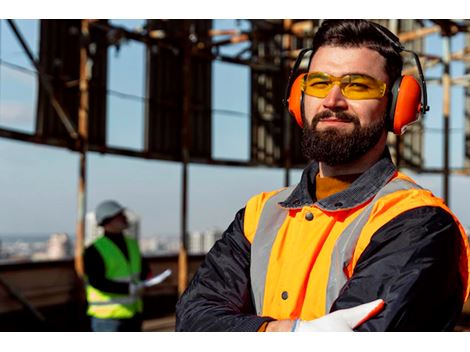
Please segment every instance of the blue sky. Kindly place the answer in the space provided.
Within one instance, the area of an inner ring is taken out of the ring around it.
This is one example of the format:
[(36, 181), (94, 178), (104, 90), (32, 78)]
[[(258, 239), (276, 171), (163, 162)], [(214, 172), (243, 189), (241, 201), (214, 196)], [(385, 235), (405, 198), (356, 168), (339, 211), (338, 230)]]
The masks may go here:
[[(0, 233), (49, 233), (61, 231), (71, 233), (75, 231), (78, 155), (67, 150), (18, 142), (0, 138), (0, 192), (1, 196)], [(88, 177), (87, 210), (92, 210), (103, 199), (116, 199), (140, 215), (142, 235), (165, 234), (178, 234), (180, 230), (181, 165), (173, 162), (153, 161), (88, 153)], [(189, 230), (199, 230), (214, 228), (225, 229), (238, 209), (254, 194), (283, 186), (284, 171), (265, 168), (249, 168), (191, 165), (189, 183)], [(213, 66), (213, 157), (218, 158), (249, 159), (249, 71), (246, 67), (216, 62)], [(37, 91), (34, 75), (16, 71), (5, 65), (0, 65), (0, 127), (32, 132), (34, 127), (34, 117)], [(143, 113), (143, 102), (125, 99), (111, 95), (108, 99), (108, 145), (142, 149)], [(139, 96), (144, 96), (144, 48), (142, 44), (132, 42), (124, 44), (118, 53), (110, 49), (109, 88), (121, 92)], [(463, 166), (463, 127), (462, 88), (456, 86), (452, 93), (451, 127), (455, 129), (451, 136), (451, 166)], [(470, 224), (470, 215), (467, 211), (470, 194), (470, 177), (454, 176), (451, 180), (451, 207), (466, 226)], [(32, 68), (13, 36), (5, 21), (1, 21), (0, 56), (4, 61), (28, 68)], [(442, 128), (442, 90), (436, 85), (430, 85), (429, 90), (430, 111), (425, 123), (427, 128)], [(438, 167), (442, 165), (442, 137), (436, 132), (427, 132), (425, 138), (425, 158), (427, 167)], [(37, 54), (38, 22), (31, 20), (16, 22)], [(412, 177), (441, 197), (442, 179), (436, 175), (415, 175), (411, 173)], [(215, 22), (218, 28), (231, 28), (248, 25), (243, 21), (220, 20)], [(428, 42), (427, 51), (441, 55), (442, 45), (436, 36)], [(453, 77), (463, 74), (463, 65), (454, 63), (451, 70)], [(114, 21), (123, 24), (135, 29), (142, 21)], [(292, 170), (290, 182), (296, 182), (300, 176), (300, 170)], [(455, 51), (462, 46), (462, 38), (457, 37), (452, 46)], [(437, 69), (427, 71), (427, 76), (437, 76), (441, 71)], [(220, 110), (238, 111), (239, 115), (227, 114)]]

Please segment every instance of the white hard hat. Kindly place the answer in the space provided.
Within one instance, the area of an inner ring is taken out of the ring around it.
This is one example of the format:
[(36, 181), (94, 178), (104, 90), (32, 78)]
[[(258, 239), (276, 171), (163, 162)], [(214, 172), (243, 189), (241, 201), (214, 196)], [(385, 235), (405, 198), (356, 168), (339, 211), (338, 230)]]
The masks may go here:
[(104, 201), (98, 205), (95, 212), (96, 216), (96, 220), (98, 225), (103, 225), (104, 221), (111, 218), (117, 215), (125, 210), (125, 208), (117, 202), (112, 200), (106, 200), (108, 201)]

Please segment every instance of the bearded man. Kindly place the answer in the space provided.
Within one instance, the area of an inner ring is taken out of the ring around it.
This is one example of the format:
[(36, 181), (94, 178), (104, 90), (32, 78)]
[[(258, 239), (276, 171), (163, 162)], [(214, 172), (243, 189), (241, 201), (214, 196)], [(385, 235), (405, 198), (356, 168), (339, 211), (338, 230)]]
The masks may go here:
[(326, 20), (315, 35), (307, 74), (302, 79), (301, 123), (304, 127), (302, 146), (304, 154), (311, 162), (305, 169), (298, 185), (256, 195), (236, 214), (235, 219), (209, 253), (177, 304), (177, 331), (437, 331), (452, 330), (458, 319), (468, 292), (468, 241), (462, 226), (441, 199), (416, 184), (412, 179), (397, 171), (386, 145), (388, 131), (396, 131), (396, 126), (390, 123), (391, 105), (396, 103), (392, 87), (401, 77), (403, 62), (397, 47), (400, 40), (385, 28), (365, 20)]

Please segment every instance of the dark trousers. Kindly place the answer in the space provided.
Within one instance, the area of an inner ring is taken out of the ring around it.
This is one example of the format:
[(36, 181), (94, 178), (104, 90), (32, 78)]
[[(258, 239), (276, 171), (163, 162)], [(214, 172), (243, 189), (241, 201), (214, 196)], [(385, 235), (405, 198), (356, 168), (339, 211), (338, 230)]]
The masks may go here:
[(91, 330), (95, 332), (138, 332), (142, 331), (142, 314), (138, 314), (132, 318), (122, 319), (103, 319), (99, 318), (91, 317)]

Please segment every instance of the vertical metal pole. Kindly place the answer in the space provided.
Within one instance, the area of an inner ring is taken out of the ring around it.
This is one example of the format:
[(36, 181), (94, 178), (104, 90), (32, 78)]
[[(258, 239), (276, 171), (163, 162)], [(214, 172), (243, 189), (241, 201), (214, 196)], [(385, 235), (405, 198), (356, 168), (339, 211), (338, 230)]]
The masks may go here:
[(400, 20), (398, 19), (390, 19), (388, 23), (388, 29), (393, 32), (393, 33), (398, 34)]
[(79, 176), (77, 202), (77, 217), (76, 232), (75, 255), (75, 269), (79, 277), (82, 277), (84, 273), (83, 256), (84, 242), (85, 222), (86, 202), (86, 169), (87, 157), (86, 153), (87, 149), (88, 127), (88, 109), (89, 105), (88, 94), (88, 63), (87, 44), (89, 36), (89, 20), (81, 20), (81, 33), (80, 66), (79, 89), (80, 94), (79, 111), (78, 115), (79, 121), (78, 129), (79, 133)]
[(400, 170), (401, 156), (402, 151), (401, 153), (402, 140), (400, 135), (394, 135), (395, 141), (395, 164), (398, 170), (399, 168)]
[[(284, 118), (284, 132), (283, 137), (284, 151), (283, 149), (285, 163), (284, 164), (284, 168), (285, 172), (284, 177), (284, 186), (287, 187), (290, 185), (290, 179), (291, 157), (291, 118), (289, 114), (284, 111), (284, 108), (282, 113)], [(283, 34), (282, 50), (285, 52), (290, 50), (291, 46), (291, 39), (290, 34)], [(282, 58), (282, 54), (280, 62), (281, 68), (280, 72), (284, 77), (288, 77), (290, 70), (286, 65), (286, 61)], [(292, 20), (284, 19), (283, 24), (286, 32), (291, 28), (292, 24)]]
[(451, 36), (443, 36), (443, 57), (444, 71), (442, 79), (443, 83), (443, 105), (444, 139), (444, 150), (443, 181), (443, 197), (446, 204), (449, 204), (449, 180), (450, 172), (449, 174), (450, 165), (449, 159), (450, 149), (450, 111), (451, 89), (450, 63), (451, 61)]
[(287, 187), (290, 185), (290, 178), (291, 158), (291, 150), (290, 146), (291, 142), (291, 132), (290, 134), (291, 125), (290, 121), (291, 117), (286, 115), (287, 114), (283, 113), (284, 119), (285, 120), (284, 125), (284, 153), (285, 157), (284, 172), (284, 186)]
[(182, 80), (183, 88), (182, 126), (181, 136), (182, 148), (182, 188), (181, 211), (181, 238), (178, 265), (179, 269), (178, 282), (178, 292), (180, 296), (187, 287), (188, 279), (187, 237), (188, 197), (188, 174), (189, 152), (189, 129), (191, 109), (191, 45), (189, 41), (189, 27), (187, 21), (185, 21), (185, 29), (186, 36), (184, 45), (183, 56)]
[[(464, 151), (464, 168), (468, 170), (470, 167), (470, 86), (466, 86), (464, 89), (464, 105), (465, 109), (464, 112), (465, 120)], [(470, 48), (470, 34), (465, 33), (465, 46)], [(465, 64), (465, 75), (470, 75), (470, 62), (466, 61)]]
[(187, 286), (188, 278), (188, 271), (187, 238), (187, 193), (188, 173), (187, 169), (189, 164), (183, 160), (182, 167), (182, 183), (181, 218), (181, 237), (179, 254), (178, 263), (179, 274), (178, 275), (178, 292), (180, 296), (183, 293)]
[[(393, 142), (395, 149), (395, 155), (393, 155), (395, 164), (398, 169), (400, 168), (402, 149), (401, 151), (402, 145), (402, 139), (400, 135), (396, 135), (389, 133), (388, 139)], [(400, 20), (396, 19), (390, 19), (388, 22), (388, 29), (394, 33), (398, 35), (399, 29)]]

